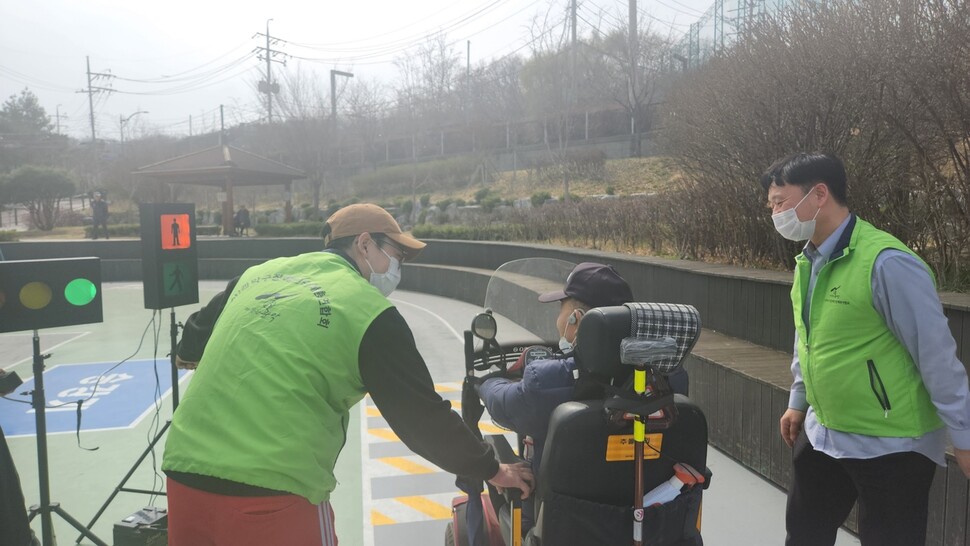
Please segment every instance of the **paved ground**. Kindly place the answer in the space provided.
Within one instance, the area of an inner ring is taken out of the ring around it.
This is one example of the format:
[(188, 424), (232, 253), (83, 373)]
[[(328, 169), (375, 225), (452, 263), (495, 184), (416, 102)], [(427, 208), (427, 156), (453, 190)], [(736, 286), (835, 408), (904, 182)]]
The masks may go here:
[[(131, 355), (139, 362), (124, 365), (131, 382), (153, 380), (157, 368), (161, 387), (139, 397), (122, 399), (123, 388), (98, 394), (100, 405), (135, 415), (133, 426), (89, 431), (90, 427), (98, 425), (94, 411), (86, 412), (80, 446), (73, 431), (48, 434), (52, 498), (77, 519), (88, 522), (171, 414), (170, 397), (163, 377), (168, 374), (169, 311), (160, 316), (142, 308), (141, 284), (115, 283), (104, 286), (105, 323), (40, 331), (42, 351), (54, 353), (47, 363), (49, 378), (57, 367), (93, 363), (90, 369), (103, 370)], [(342, 546), (420, 546), (440, 544), (450, 512), (450, 500), (456, 493), (452, 477), (412, 453), (393, 435), (375, 407), (366, 399), (352, 415), (347, 444), (337, 465), (339, 485), (333, 499)], [(709, 464), (715, 475), (712, 488), (704, 495), (704, 543), (711, 545), (781, 544), (784, 539), (784, 493), (713, 449), (709, 450)], [(391, 297), (410, 324), (441, 395), (457, 403), (459, 382), (462, 373), (461, 336), (478, 307), (423, 294), (398, 292)], [(29, 504), (36, 503), (39, 495), (35, 436), (31, 433), (9, 439)], [(149, 504), (165, 507), (165, 498), (133, 493), (120, 493), (93, 529), (96, 534), (111, 544), (113, 523)], [(31, 342), (29, 333), (0, 334), (0, 367), (15, 369), (25, 380), (31, 376)], [(139, 467), (127, 487), (150, 489), (161, 485), (160, 448)], [(6, 429), (30, 407), (0, 399), (0, 423)], [(71, 544), (77, 535), (62, 519), (53, 518), (60, 544)], [(204, 302), (222, 288), (223, 283), (203, 282), (199, 294)], [(177, 320), (184, 320), (198, 305), (177, 309)], [(838, 545), (859, 544), (852, 536), (841, 532)], [(48, 379), (48, 399), (79, 391), (56, 392)], [(482, 427), (489, 432), (497, 430), (486, 419)], [(182, 390), (192, 381), (188, 377), (181, 382)]]

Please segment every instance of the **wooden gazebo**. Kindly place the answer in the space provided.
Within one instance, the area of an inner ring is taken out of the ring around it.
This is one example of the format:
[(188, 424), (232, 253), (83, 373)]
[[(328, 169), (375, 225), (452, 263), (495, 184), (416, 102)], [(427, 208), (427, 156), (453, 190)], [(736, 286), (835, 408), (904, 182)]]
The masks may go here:
[(292, 221), (292, 181), (307, 178), (303, 171), (287, 165), (243, 150), (239, 148), (223, 144), (142, 167), (132, 172), (135, 175), (148, 178), (159, 183), (213, 186), (220, 188), (225, 192), (225, 199), (222, 204), (222, 225), (224, 234), (233, 233), (233, 217), (234, 213), (233, 188), (243, 186), (283, 185), (285, 189), (285, 214), (287, 222)]

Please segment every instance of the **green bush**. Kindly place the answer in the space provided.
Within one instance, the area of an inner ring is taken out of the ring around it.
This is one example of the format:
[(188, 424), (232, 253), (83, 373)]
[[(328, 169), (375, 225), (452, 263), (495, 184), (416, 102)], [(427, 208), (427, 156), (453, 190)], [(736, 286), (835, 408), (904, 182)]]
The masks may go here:
[(478, 190), (475, 194), (475, 202), (481, 204), (490, 195), (491, 191), (489, 188), (483, 188)]
[(324, 223), (322, 222), (300, 222), (298, 223), (276, 224), (259, 224), (254, 228), (258, 236), (277, 237), (320, 237)]
[(221, 225), (196, 225), (196, 236), (217, 236), (221, 234)]
[(489, 196), (485, 197), (481, 204), (483, 210), (488, 213), (492, 212), (495, 208), (503, 203), (502, 199), (497, 196)]
[(435, 204), (443, 211), (446, 210), (451, 204), (455, 202), (454, 199), (448, 198), (442, 200)]
[(466, 240), (514, 241), (522, 239), (520, 226), (514, 225), (505, 225), (473, 226), (447, 224), (443, 225), (424, 224), (413, 227), (412, 235), (418, 238)]
[(0, 241), (7, 241), (5, 242), (14, 241), (18, 241), (19, 239), (17, 231), (13, 230), (0, 230)]
[(532, 195), (530, 199), (533, 207), (539, 207), (543, 205), (547, 200), (553, 198), (549, 192), (542, 191), (544, 192), (537, 192)]
[(430, 205), (431, 199), (431, 195), (429, 194), (425, 194), (420, 197), (420, 202), (422, 206), (422, 207), (426, 208)]
[[(109, 237), (131, 237), (140, 238), (140, 224), (108, 224), (108, 233)], [(85, 229), (85, 238), (92, 238), (92, 226), (87, 226)], [(99, 232), (99, 236), (103, 235), (103, 232)]]

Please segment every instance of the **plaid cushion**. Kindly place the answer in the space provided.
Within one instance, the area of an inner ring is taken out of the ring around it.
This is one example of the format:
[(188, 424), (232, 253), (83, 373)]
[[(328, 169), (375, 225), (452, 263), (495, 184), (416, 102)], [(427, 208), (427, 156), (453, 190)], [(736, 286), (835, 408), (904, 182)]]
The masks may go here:
[(648, 363), (650, 367), (663, 374), (669, 374), (681, 367), (683, 362), (697, 342), (701, 331), (701, 321), (698, 311), (693, 306), (680, 304), (654, 303), (628, 303), (624, 305), (631, 311), (631, 337), (644, 340), (663, 340), (671, 337), (676, 343), (676, 350), (673, 356)]

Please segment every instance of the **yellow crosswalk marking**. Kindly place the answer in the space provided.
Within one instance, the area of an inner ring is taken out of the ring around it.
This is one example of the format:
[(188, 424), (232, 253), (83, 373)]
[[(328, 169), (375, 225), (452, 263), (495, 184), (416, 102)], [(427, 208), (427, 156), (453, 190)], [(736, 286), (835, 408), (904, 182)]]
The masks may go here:
[(505, 429), (499, 427), (493, 424), (480, 422), (479, 427), (481, 431), (494, 434), (503, 434), (509, 432)]
[(390, 441), (400, 441), (399, 437), (389, 428), (382, 428), (380, 429), (368, 429), (368, 432), (372, 435), (385, 440)]
[(393, 466), (410, 474), (422, 474), (435, 472), (435, 470), (426, 466), (414, 462), (402, 457), (384, 457), (377, 460)]
[(380, 412), (376, 407), (375, 407), (370, 406), (366, 407), (366, 415), (369, 417), (381, 417), (381, 413)]
[(371, 510), (371, 522), (373, 526), (377, 526), (395, 524), (396, 521), (375, 510)]
[(434, 519), (447, 519), (451, 517), (452, 513), (450, 508), (421, 496), (411, 496), (409, 497), (400, 497), (396, 498), (397, 501), (423, 513)]
[(459, 389), (455, 387), (450, 385), (438, 384), (434, 385), (436, 392), (453, 392)]

